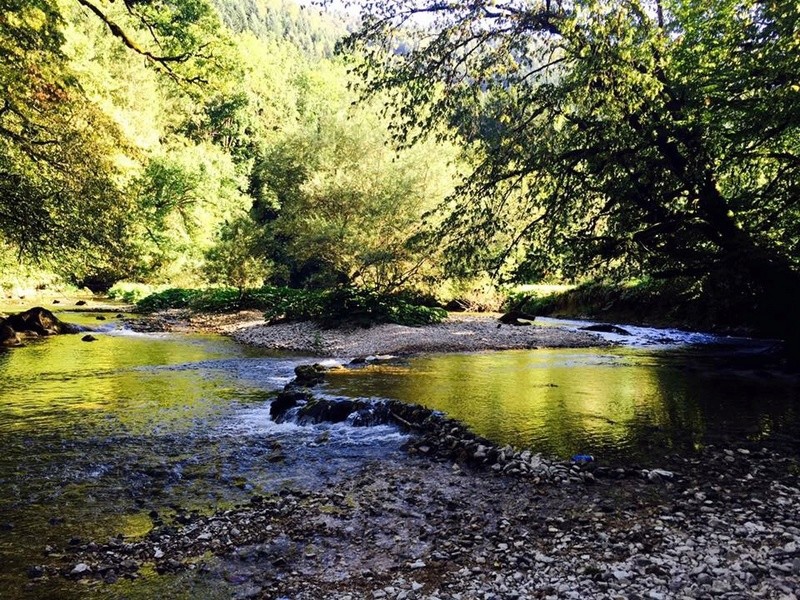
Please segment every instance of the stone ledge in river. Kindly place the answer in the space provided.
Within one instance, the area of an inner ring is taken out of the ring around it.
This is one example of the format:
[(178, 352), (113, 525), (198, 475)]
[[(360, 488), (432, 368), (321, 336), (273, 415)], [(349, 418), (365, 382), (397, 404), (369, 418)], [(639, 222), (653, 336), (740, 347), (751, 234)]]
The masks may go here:
[(296, 376), (276, 397), (270, 406), (270, 417), (277, 423), (293, 421), (301, 425), (347, 422), (351, 427), (369, 427), (383, 425), (394, 425), (415, 435), (405, 445), (405, 450), (410, 454), (455, 462), (472, 468), (531, 479), (535, 483), (593, 483), (597, 477), (621, 479), (630, 477), (647, 479), (652, 482), (665, 482), (671, 478), (656, 476), (636, 468), (610, 468), (599, 466), (593, 462), (578, 464), (550, 459), (529, 450), (501, 447), (471, 431), (461, 422), (446, 417), (443, 413), (417, 405), (394, 400), (377, 400), (315, 397), (310, 388), (322, 382), (330, 368), (317, 364), (296, 366)]
[(460, 422), (447, 418), (441, 413), (418, 405), (392, 400), (375, 401), (345, 398), (337, 399), (314, 397), (308, 389), (294, 387), (290, 384), (271, 404), (270, 413), (274, 421), (280, 423), (293, 420), (300, 425), (347, 422), (352, 427), (368, 427), (382, 425), (393, 425), (416, 435), (404, 446), (409, 454), (450, 461), (477, 469), (531, 478), (533, 482), (568, 483), (592, 483), (597, 475), (616, 477), (641, 476), (636, 469), (599, 469), (595, 464), (579, 465), (550, 460), (528, 450), (518, 450), (508, 446), (501, 448), (484, 438), (475, 434)]
[(0, 321), (0, 343), (4, 346), (21, 346), (20, 336), (45, 336), (61, 334), (73, 334), (84, 330), (80, 326), (62, 322), (50, 311), (41, 307), (35, 307), (26, 311), (12, 315)]

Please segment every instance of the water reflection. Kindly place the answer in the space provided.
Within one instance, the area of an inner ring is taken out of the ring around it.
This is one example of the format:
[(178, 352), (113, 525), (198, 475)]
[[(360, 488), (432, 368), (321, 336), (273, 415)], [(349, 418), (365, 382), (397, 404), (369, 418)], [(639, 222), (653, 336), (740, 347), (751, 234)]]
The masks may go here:
[[(321, 433), (318, 429), (275, 425), (269, 418), (269, 391), (279, 389), (291, 378), (297, 359), (270, 357), (218, 336), (153, 334), (143, 335), (112, 328), (96, 335), (98, 342), (85, 343), (75, 334), (28, 341), (24, 347), (0, 352), (0, 559), (0, 598), (176, 597), (179, 586), (162, 594), (159, 590), (174, 583), (170, 578), (142, 578), (138, 583), (120, 582), (119, 587), (92, 589), (58, 578), (26, 590), (28, 566), (42, 563), (45, 544), (64, 549), (72, 538), (104, 540), (120, 534), (126, 537), (142, 535), (152, 526), (149, 511), (169, 512), (176, 506), (207, 511), (246, 501), (254, 494), (277, 490), (284, 485), (313, 487), (345, 474), (363, 460), (398, 452), (404, 438), (390, 428), (351, 433), (342, 427), (330, 427), (325, 446), (313, 443)], [(207, 589), (198, 597), (212, 597)]]
[(476, 432), (496, 442), (527, 446), (564, 457), (580, 452), (589, 452), (615, 458), (642, 458), (690, 448), (714, 438), (727, 436), (757, 438), (768, 432), (796, 430), (798, 422), (794, 407), (798, 396), (797, 381), (760, 376), (747, 370), (733, 371), (695, 354), (626, 348), (609, 349), (517, 351), (416, 357), (400, 365), (373, 365), (361, 370), (341, 372), (330, 378), (329, 391), (334, 394), (389, 398), (421, 403), (469, 424)]

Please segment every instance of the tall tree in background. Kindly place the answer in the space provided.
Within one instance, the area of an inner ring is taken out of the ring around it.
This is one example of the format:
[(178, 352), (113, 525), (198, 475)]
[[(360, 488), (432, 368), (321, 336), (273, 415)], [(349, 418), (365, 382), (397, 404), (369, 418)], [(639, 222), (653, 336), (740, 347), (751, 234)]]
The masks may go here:
[(455, 258), (467, 260), (499, 237), (507, 241), (505, 252), (489, 256), (496, 269), (503, 260), (515, 255), (520, 278), (558, 272), (568, 275), (602, 269), (645, 271), (664, 276), (724, 272), (740, 275), (767, 310), (789, 311), (800, 292), (800, 78), (800, 5), (790, 0), (621, 0), (532, 1), (528, 0), (477, 0), (466, 2), (393, 0), (363, 3), (362, 25), (342, 46), (361, 57), (356, 68), (365, 79), (366, 92), (391, 93), (399, 137), (406, 141), (437, 124), (450, 124), (470, 147), (477, 166), (454, 198), (455, 206), (441, 232)]
[[(130, 197), (125, 193), (126, 165), (141, 158), (136, 144), (88, 90), (96, 83), (77, 71), (72, 57), (66, 50), (69, 30), (81, 13), (102, 26), (102, 31), (171, 80), (185, 86), (206, 79), (214, 57), (218, 17), (204, 0), (126, 1), (116, 4), (102, 0), (0, 0), (0, 207), (0, 242), (11, 245), (23, 256), (30, 258), (58, 257), (61, 262), (84, 253), (83, 262), (105, 261), (122, 262), (129, 218), (136, 213)], [(124, 265), (107, 264), (104, 268), (125, 272)]]

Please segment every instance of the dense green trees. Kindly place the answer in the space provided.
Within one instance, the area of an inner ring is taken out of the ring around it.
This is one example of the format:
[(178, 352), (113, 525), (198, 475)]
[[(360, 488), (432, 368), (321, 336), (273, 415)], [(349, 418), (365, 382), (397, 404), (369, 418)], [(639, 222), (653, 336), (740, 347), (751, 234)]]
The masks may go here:
[(269, 254), (284, 271), (284, 280), (295, 285), (331, 286), (340, 283), (349, 283), (389, 292), (409, 283), (419, 283), (437, 269), (432, 252), (414, 242), (422, 228), (421, 215), (432, 208), (452, 190), (454, 152), (444, 145), (420, 144), (413, 148), (397, 152), (392, 149), (389, 132), (373, 105), (352, 106), (354, 98), (346, 89), (346, 74), (342, 67), (331, 64), (327, 73), (310, 73), (302, 78), (298, 104), (301, 112), (298, 124), (265, 152), (255, 164), (253, 182), (257, 199), (253, 212), (263, 227)]
[(2, 243), (26, 259), (39, 259), (78, 282), (103, 287), (121, 278), (188, 286), (209, 283), (245, 287), (269, 280), (313, 287), (348, 282), (387, 290), (429, 276), (433, 269), (430, 251), (411, 241), (419, 233), (421, 212), (434, 207), (452, 188), (451, 149), (428, 144), (397, 154), (390, 148), (386, 121), (379, 116), (380, 104), (356, 106), (344, 65), (332, 56), (334, 42), (344, 31), (340, 22), (285, 0), (257, 2), (182, 0), (113, 3), (102, 0), (44, 0), (39, 4), (9, 5), (1, 18), (2, 42), (9, 53), (0, 73), (7, 88), (4, 111), (0, 112)]
[[(530, 2), (487, 0), (465, 3), (394, 1), (364, 4), (363, 24), (344, 46), (365, 56), (357, 68), (366, 78), (367, 92), (390, 93), (400, 136), (404, 139), (419, 125), (449, 124), (477, 160), (471, 176), (455, 197), (456, 205), (442, 232), (457, 260), (484, 255), (495, 268), (513, 256), (519, 278), (580, 274), (607, 269), (625, 273), (646, 271), (658, 275), (727, 273), (759, 287), (758, 294), (785, 302), (800, 293), (798, 270), (800, 162), (800, 41), (797, 36), (800, 9), (795, 1), (716, 0), (700, 3), (680, 0), (611, 2), (596, 0)], [(506, 251), (485, 253), (498, 238), (506, 241)]]
[[(112, 279), (135, 271), (138, 263), (131, 246), (139, 207), (127, 188), (150, 149), (143, 140), (159, 135), (158, 119), (149, 119), (147, 131), (142, 129), (141, 117), (167, 105), (168, 84), (158, 85), (141, 61), (166, 76), (172, 86), (205, 79), (215, 58), (209, 53), (222, 43), (213, 36), (216, 16), (208, 6), (194, 0), (159, 3), (102, 3), (37, 0), (33, 2), (9, 0), (0, 7), (0, 87), (3, 91), (0, 124), (0, 228), (3, 243), (24, 257), (47, 260), (77, 280)], [(137, 95), (138, 107), (123, 106)], [(134, 92), (134, 86), (142, 81), (149, 85)], [(130, 55), (118, 53), (121, 47)]]
[[(693, 277), (708, 285), (722, 281), (754, 306), (780, 312), (800, 293), (798, 194), (800, 187), (800, 43), (797, 36), (800, 8), (786, 0), (668, 0), (580, 1), (486, 0), (462, 3), (405, 0), (357, 3), (363, 18), (339, 46), (351, 55), (354, 77), (331, 50), (346, 28), (342, 21), (286, 0), (121, 0), (0, 0), (0, 255), (49, 261), (77, 282), (107, 283), (126, 277), (154, 283), (256, 285), (262, 281), (312, 287), (346, 283), (383, 291), (489, 272), (511, 281), (575, 278), (599, 274)], [(360, 80), (366, 101), (347, 86)]]

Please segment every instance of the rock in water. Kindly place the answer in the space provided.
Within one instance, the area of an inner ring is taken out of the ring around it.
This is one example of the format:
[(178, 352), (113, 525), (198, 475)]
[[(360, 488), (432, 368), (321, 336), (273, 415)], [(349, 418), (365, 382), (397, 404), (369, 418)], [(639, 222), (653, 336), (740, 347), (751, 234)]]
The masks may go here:
[(23, 334), (34, 334), (43, 336), (67, 333), (77, 333), (82, 329), (78, 326), (60, 321), (51, 311), (41, 307), (35, 307), (26, 311), (10, 316), (4, 323), (18, 333)]
[(87, 334), (81, 338), (81, 341), (87, 342), (91, 342), (98, 341), (98, 338), (97, 338), (90, 334)]
[(312, 365), (298, 365), (295, 369), (295, 374), (296, 376), (293, 382), (296, 386), (313, 387), (323, 382), (325, 378), (325, 374), (328, 369), (320, 364), (314, 364)]
[(593, 332), (610, 333), (620, 335), (628, 336), (633, 335), (623, 328), (612, 324), (596, 324), (579, 328), (580, 330)]
[(17, 333), (14, 329), (7, 325), (5, 321), (0, 321), (0, 345), (7, 347), (20, 346), (21, 342)]
[(511, 311), (501, 316), (498, 320), (503, 324), (518, 326), (522, 326), (531, 325), (531, 322), (535, 320), (536, 316), (519, 311)]

